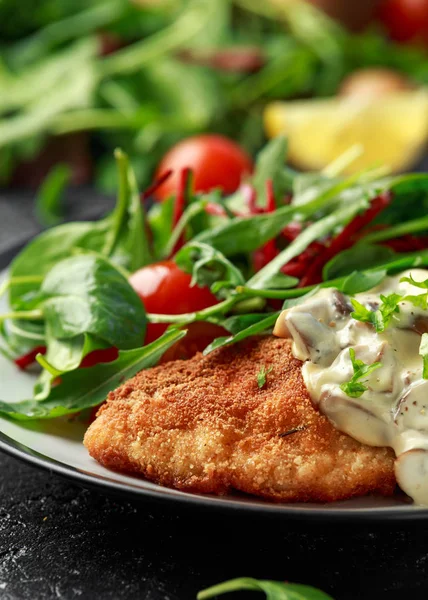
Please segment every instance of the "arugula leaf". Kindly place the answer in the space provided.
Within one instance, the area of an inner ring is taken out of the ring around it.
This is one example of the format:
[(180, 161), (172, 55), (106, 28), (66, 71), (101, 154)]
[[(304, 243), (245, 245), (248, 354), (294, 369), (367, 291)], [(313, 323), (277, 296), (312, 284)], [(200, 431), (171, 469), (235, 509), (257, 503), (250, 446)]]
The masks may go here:
[(422, 356), (423, 362), (423, 377), (424, 379), (428, 379), (428, 333), (423, 333), (421, 337), (421, 340), (419, 350), (419, 355)]
[(252, 325), (256, 324), (265, 319), (267, 315), (266, 313), (248, 313), (244, 314), (234, 315), (225, 319), (216, 321), (219, 324), (224, 328), (229, 331), (234, 335), (238, 333)]
[(224, 336), (216, 339), (204, 350), (203, 354), (206, 355), (214, 350), (243, 340), (251, 336), (263, 333), (272, 328), (280, 313), (276, 312), (267, 316), (263, 314), (258, 322), (253, 323), (233, 336)]
[(152, 261), (145, 228), (144, 214), (134, 172), (131, 166), (127, 155), (120, 149), (116, 149), (115, 154), (119, 175), (119, 188), (117, 205), (110, 219), (111, 225), (107, 233), (102, 253), (110, 258), (114, 262), (133, 272)]
[(363, 361), (356, 359), (354, 349), (350, 347), (349, 353), (354, 372), (354, 373), (350, 381), (340, 385), (340, 389), (351, 398), (359, 398), (369, 388), (360, 380), (364, 377), (368, 377), (372, 372), (383, 365), (379, 362), (375, 362), (370, 365), (366, 365)]
[(146, 346), (130, 350), (120, 351), (117, 359), (113, 362), (99, 364), (89, 368), (77, 369), (61, 375), (61, 381), (57, 386), (44, 385), (41, 393), (31, 399), (13, 403), (0, 401), (0, 412), (13, 418), (21, 420), (53, 418), (79, 411), (99, 404), (104, 401), (108, 393), (141, 370), (155, 365), (166, 350), (186, 335), (185, 331), (172, 330), (166, 333), (156, 341)]
[(267, 370), (265, 366), (262, 366), (259, 371), (257, 375), (257, 382), (259, 389), (261, 389), (266, 385), (267, 375), (272, 371), (273, 367), (268, 368)]
[(291, 206), (285, 206), (272, 213), (253, 216), (245, 219), (239, 218), (235, 218), (227, 221), (226, 223), (205, 231), (197, 235), (194, 240), (214, 247), (226, 256), (232, 256), (252, 252), (264, 245), (265, 243), (279, 235), (284, 228), (293, 218), (296, 212), (295, 208)]
[(262, 207), (266, 206), (266, 182), (271, 179), (273, 183), (274, 193), (276, 198), (283, 198), (287, 192), (291, 191), (292, 181), (290, 174), (285, 167), (287, 144), (286, 138), (282, 136), (278, 136), (269, 142), (257, 156), (255, 171), (252, 182), (257, 193), (257, 201)]
[(330, 214), (309, 226), (286, 248), (247, 282), (247, 286), (256, 289), (264, 288), (273, 275), (277, 274), (283, 266), (306, 249), (310, 243), (328, 234), (338, 226), (343, 225), (347, 222), (365, 205), (367, 201), (364, 197), (361, 201), (348, 205), (343, 206)]
[(174, 197), (170, 197), (160, 202), (155, 202), (152, 206), (147, 214), (147, 219), (152, 235), (152, 248), (154, 256), (156, 259), (160, 260), (164, 258), (165, 252), (164, 250), (167, 246), (173, 230)]
[(233, 264), (220, 252), (211, 246), (200, 242), (193, 241), (185, 245), (175, 256), (175, 261), (180, 268), (186, 272), (192, 274), (192, 278), (191, 285), (195, 285), (211, 287), (214, 293), (219, 294), (222, 288), (229, 287), (234, 287), (244, 284), (245, 280), (240, 270)]
[[(264, 285), (264, 289), (288, 289), (296, 287), (299, 281), (297, 278), (281, 273), (276, 273), (266, 279)], [(246, 284), (251, 289), (251, 285)]]
[(397, 255), (391, 248), (373, 244), (367, 244), (363, 241), (350, 248), (338, 253), (323, 267), (323, 281), (348, 274), (355, 270), (360, 270), (378, 267), (394, 259)]
[[(118, 151), (117, 158), (121, 184), (116, 208), (111, 215), (97, 222), (69, 223), (52, 228), (44, 232), (31, 241), (13, 261), (10, 270), (10, 278), (34, 277), (39, 275), (41, 280), (56, 263), (70, 256), (76, 248), (111, 256), (111, 261), (127, 269), (135, 270), (151, 260), (148, 252), (143, 213), (133, 173), (129, 165), (126, 155)], [(17, 308), (21, 299), (31, 292), (38, 291), (40, 283), (29, 283), (9, 287), (9, 300), (12, 308)]]
[(110, 263), (103, 258), (94, 254), (81, 254), (58, 262), (46, 276), (41, 287), (42, 309), (49, 335), (59, 339), (68, 339), (84, 334), (91, 334), (119, 348), (124, 349), (139, 347), (143, 341), (146, 324), (146, 317), (144, 307), (139, 297), (122, 274)]
[(369, 290), (377, 286), (384, 280), (387, 275), (387, 271), (383, 269), (378, 269), (380, 270), (366, 271), (367, 272), (354, 271), (347, 276), (338, 281), (337, 285), (335, 287), (340, 291), (347, 295), (351, 295)]
[(258, 580), (251, 578), (238, 578), (221, 583), (199, 592), (197, 595), (197, 600), (207, 600), (221, 594), (237, 591), (248, 590), (264, 592), (266, 595), (266, 600), (334, 600), (331, 596), (313, 587), (299, 584), (281, 582), (264, 580)]
[(65, 189), (71, 178), (72, 173), (70, 167), (66, 164), (57, 164), (49, 173), (43, 182), (37, 194), (35, 201), (35, 212), (40, 223), (45, 227), (50, 227), (57, 224), (62, 220), (63, 214), (61, 203)]

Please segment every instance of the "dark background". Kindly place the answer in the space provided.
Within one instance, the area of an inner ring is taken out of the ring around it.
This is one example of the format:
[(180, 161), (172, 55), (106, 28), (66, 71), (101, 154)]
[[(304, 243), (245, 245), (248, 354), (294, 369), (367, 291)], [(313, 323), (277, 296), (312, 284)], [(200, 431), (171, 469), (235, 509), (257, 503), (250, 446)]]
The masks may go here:
[[(194, 600), (198, 590), (226, 579), (242, 576), (294, 581), (319, 586), (338, 600), (368, 600), (428, 599), (428, 523), (392, 521), (377, 525), (372, 523), (294, 522), (283, 518), (191, 508), (176, 503), (132, 502), (78, 487), (47, 471), (40, 471), (5, 455), (0, 455), (0, 600), (49, 600), (53, 599), (106, 600)], [(0, 268), (5, 266), (15, 253), (38, 229), (32, 214), (30, 194), (17, 194), (0, 197)], [(113, 202), (88, 192), (73, 192), (68, 199), (68, 217), (93, 218)], [(263, 598), (249, 592), (244, 595), (231, 595), (224, 598)]]

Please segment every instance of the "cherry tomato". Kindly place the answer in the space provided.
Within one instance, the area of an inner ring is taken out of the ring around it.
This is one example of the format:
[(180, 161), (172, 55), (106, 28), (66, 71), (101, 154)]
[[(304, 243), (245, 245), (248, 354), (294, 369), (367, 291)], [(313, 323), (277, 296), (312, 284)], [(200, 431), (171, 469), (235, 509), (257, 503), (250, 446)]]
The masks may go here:
[(379, 17), (386, 28), (391, 38), (399, 42), (412, 42), (421, 43), (428, 46), (428, 0), (384, 0), (379, 9)]
[(156, 190), (155, 195), (157, 200), (161, 201), (177, 192), (180, 171), (185, 168), (190, 168), (193, 173), (193, 183), (195, 192), (207, 192), (214, 188), (221, 188), (225, 195), (234, 192), (239, 186), (244, 175), (252, 172), (252, 162), (249, 156), (233, 141), (223, 136), (210, 134), (192, 137), (182, 141), (168, 151), (162, 160), (156, 172), (156, 178), (168, 170), (174, 170), (170, 178)]
[[(191, 276), (180, 269), (173, 261), (169, 260), (156, 263), (142, 268), (129, 277), (130, 284), (139, 295), (148, 313), (167, 314), (180, 314), (202, 310), (217, 303), (215, 296), (206, 288), (201, 288), (197, 286), (190, 286)], [(149, 323), (147, 329), (145, 343), (150, 343), (159, 337), (169, 325)]]

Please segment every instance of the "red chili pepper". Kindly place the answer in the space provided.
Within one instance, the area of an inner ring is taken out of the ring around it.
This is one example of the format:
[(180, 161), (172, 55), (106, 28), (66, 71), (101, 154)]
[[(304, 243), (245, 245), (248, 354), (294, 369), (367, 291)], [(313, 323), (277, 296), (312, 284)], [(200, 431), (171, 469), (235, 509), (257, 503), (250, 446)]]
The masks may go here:
[(170, 169), (161, 174), (141, 195), (141, 200), (143, 201), (149, 198), (163, 183), (169, 179), (174, 170)]
[[(278, 255), (279, 251), (276, 247), (275, 240), (273, 239), (267, 242), (263, 247), (257, 250), (254, 254), (253, 264), (256, 271), (260, 270)], [(266, 204), (265, 213), (273, 213), (276, 209), (276, 205), (272, 180), (266, 180)]]
[(420, 237), (409, 235), (405, 235), (403, 236), (382, 242), (381, 243), (382, 245), (387, 246), (397, 252), (410, 252), (422, 250), (426, 249), (428, 246), (428, 239), (426, 236)]
[(302, 224), (297, 222), (293, 222), (286, 226), (282, 232), (282, 236), (287, 240), (285, 241), (291, 242), (295, 240), (300, 234), (302, 230)]
[(322, 281), (322, 270), (325, 264), (334, 256), (338, 253), (354, 245), (355, 241), (355, 235), (376, 217), (391, 201), (391, 194), (387, 192), (373, 199), (369, 208), (362, 214), (355, 217), (342, 231), (342, 232), (333, 239), (330, 244), (312, 263), (305, 274), (300, 281), (298, 287), (304, 287), (316, 284)]
[(265, 211), (260, 207), (256, 205), (257, 195), (256, 191), (252, 185), (246, 183), (241, 185), (240, 190), (244, 196), (246, 205), (248, 206), (249, 211), (249, 215), (254, 215), (263, 213)]
[(38, 354), (46, 354), (46, 347), (40, 346), (35, 348), (23, 356), (19, 357), (14, 360), (15, 364), (22, 370), (24, 370), (34, 363)]

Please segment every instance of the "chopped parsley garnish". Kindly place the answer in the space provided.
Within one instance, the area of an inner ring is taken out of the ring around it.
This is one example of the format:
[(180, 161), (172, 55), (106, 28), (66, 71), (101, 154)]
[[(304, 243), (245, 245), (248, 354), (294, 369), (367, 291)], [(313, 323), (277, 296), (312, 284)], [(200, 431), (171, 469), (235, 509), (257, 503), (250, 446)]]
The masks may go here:
[[(383, 332), (391, 322), (395, 313), (400, 313), (399, 303), (404, 302), (411, 302), (414, 306), (428, 311), (428, 291), (427, 292), (417, 295), (404, 295), (393, 293), (386, 296), (381, 294), (380, 297), (381, 302), (379, 306), (376, 310), (370, 310), (356, 300), (352, 298), (351, 301), (354, 311), (351, 315), (354, 319), (372, 324), (378, 333)], [(411, 276), (401, 278), (399, 282), (406, 282), (423, 289), (428, 290), (428, 280), (417, 282)]]
[(392, 293), (388, 296), (380, 295), (381, 303), (376, 310), (369, 310), (355, 299), (351, 299), (351, 301), (354, 311), (351, 315), (354, 319), (364, 322), (369, 322), (374, 326), (377, 332), (383, 332), (392, 320), (394, 313), (399, 313), (399, 302), (405, 298), (399, 294)]
[(260, 370), (257, 375), (257, 383), (259, 388), (262, 389), (266, 384), (267, 375), (272, 371), (272, 367), (266, 370), (266, 366), (262, 366)]
[(428, 379), (428, 333), (423, 333), (421, 337), (421, 341), (419, 349), (419, 355), (422, 356), (423, 362), (423, 377), (424, 379)]
[(341, 390), (351, 398), (359, 398), (368, 388), (365, 384), (366, 381), (360, 381), (363, 377), (367, 378), (372, 372), (382, 366), (382, 363), (376, 362), (370, 365), (365, 364), (362, 360), (356, 359), (354, 349), (350, 347), (349, 352), (354, 372), (351, 380), (340, 385)]

